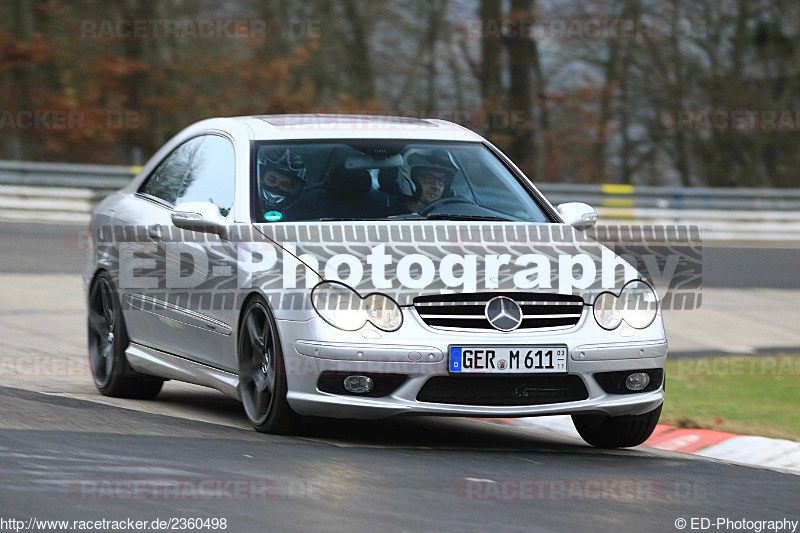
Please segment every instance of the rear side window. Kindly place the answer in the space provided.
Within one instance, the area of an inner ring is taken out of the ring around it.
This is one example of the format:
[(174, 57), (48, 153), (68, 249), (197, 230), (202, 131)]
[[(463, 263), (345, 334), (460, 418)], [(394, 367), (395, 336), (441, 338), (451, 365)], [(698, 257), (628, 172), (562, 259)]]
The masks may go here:
[(138, 192), (161, 199), (173, 205), (191, 201), (211, 202), (217, 206), (223, 216), (227, 216), (233, 204), (235, 172), (235, 159), (233, 146), (227, 139), (216, 135), (204, 135), (190, 140), (181, 145), (167, 156), (140, 188)]

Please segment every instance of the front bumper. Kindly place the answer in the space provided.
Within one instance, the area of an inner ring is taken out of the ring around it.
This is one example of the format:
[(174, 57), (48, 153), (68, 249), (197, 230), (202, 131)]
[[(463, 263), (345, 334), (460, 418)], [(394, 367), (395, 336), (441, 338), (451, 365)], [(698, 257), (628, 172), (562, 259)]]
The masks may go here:
[[(375, 419), (408, 414), (490, 417), (517, 417), (585, 413), (599, 413), (613, 416), (645, 413), (658, 407), (664, 400), (663, 385), (656, 390), (629, 394), (611, 394), (603, 390), (594, 377), (599, 372), (664, 369), (667, 353), (667, 344), (660, 315), (652, 325), (642, 331), (623, 327), (611, 332), (598, 327), (587, 311), (575, 327), (523, 332), (469, 331), (449, 331), (427, 327), (414, 311), (408, 310), (402, 328), (396, 332), (386, 333), (368, 326), (357, 332), (342, 332), (317, 319), (304, 321), (278, 320), (288, 383), (287, 399), (291, 407), (300, 414), (342, 418)], [(449, 376), (448, 345), (469, 345), (567, 344), (568, 349), (568, 374), (580, 376), (589, 395), (584, 400), (534, 405), (467, 405), (417, 401), (418, 394), (428, 379), (434, 376)], [(355, 374), (390, 374), (408, 376), (402, 385), (386, 396), (370, 397), (323, 392), (318, 389), (318, 379), (323, 372), (343, 372)]]

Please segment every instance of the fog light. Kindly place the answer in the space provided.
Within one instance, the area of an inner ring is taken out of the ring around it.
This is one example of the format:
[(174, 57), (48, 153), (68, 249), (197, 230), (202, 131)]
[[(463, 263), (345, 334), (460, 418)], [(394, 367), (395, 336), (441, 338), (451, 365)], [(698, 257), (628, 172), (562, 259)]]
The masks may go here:
[(344, 388), (349, 392), (354, 393), (369, 393), (373, 388), (373, 380), (367, 376), (357, 376), (348, 376), (344, 379), (343, 384)]
[(625, 383), (626, 389), (633, 391), (640, 391), (646, 388), (650, 382), (650, 378), (648, 374), (641, 372), (633, 373), (627, 376)]

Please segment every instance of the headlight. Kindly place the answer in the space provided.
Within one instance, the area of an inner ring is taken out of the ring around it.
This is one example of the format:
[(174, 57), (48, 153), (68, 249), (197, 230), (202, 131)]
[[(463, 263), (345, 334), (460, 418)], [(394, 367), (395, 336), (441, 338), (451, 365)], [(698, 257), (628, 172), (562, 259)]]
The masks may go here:
[(633, 281), (624, 287), (621, 294), (623, 320), (632, 327), (638, 329), (642, 329), (648, 327), (654, 320), (657, 314), (658, 301), (655, 291), (646, 283), (639, 281)]
[(369, 321), (379, 329), (387, 331), (395, 331), (402, 325), (402, 314), (398, 305), (389, 297), (385, 295), (377, 293), (373, 293), (364, 299), (364, 307)]
[(343, 330), (354, 331), (364, 326), (367, 320), (366, 314), (362, 306), (362, 299), (356, 292), (343, 284), (332, 282), (324, 282), (317, 285), (312, 291), (311, 300), (315, 311), (327, 322), (333, 326)]
[(595, 319), (600, 326), (608, 330), (612, 330), (618, 327), (622, 321), (622, 314), (619, 308), (618, 298), (613, 293), (605, 292), (598, 295), (594, 302), (593, 311)]
[(648, 284), (641, 281), (633, 281), (624, 286), (619, 297), (609, 292), (600, 293), (594, 301), (593, 312), (595, 319), (599, 325), (605, 329), (611, 330), (616, 329), (624, 321), (633, 328), (640, 329), (646, 328), (654, 321), (657, 314), (658, 304), (656, 293)]
[(359, 294), (342, 283), (325, 281), (319, 284), (312, 290), (311, 299), (315, 311), (329, 324), (342, 330), (353, 331), (360, 329), (369, 321), (378, 328), (385, 331), (396, 331), (402, 324), (402, 313), (400, 307), (388, 296), (378, 293), (373, 293), (362, 299)]

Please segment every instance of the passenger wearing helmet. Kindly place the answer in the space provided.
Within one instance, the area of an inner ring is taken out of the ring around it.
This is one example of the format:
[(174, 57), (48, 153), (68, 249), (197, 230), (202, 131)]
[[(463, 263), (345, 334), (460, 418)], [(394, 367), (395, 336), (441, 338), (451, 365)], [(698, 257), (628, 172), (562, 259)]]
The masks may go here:
[(271, 211), (275, 210), (284, 211), (296, 201), (305, 187), (307, 169), (301, 155), (289, 148), (269, 148), (259, 152), (258, 158), (259, 196), (264, 211)]
[(412, 149), (404, 155), (405, 164), (398, 169), (396, 181), (397, 189), (401, 195), (401, 205), (411, 213), (418, 213), (423, 210), (429, 205), (451, 194), (451, 186), (455, 172), (457, 168), (446, 152)]

